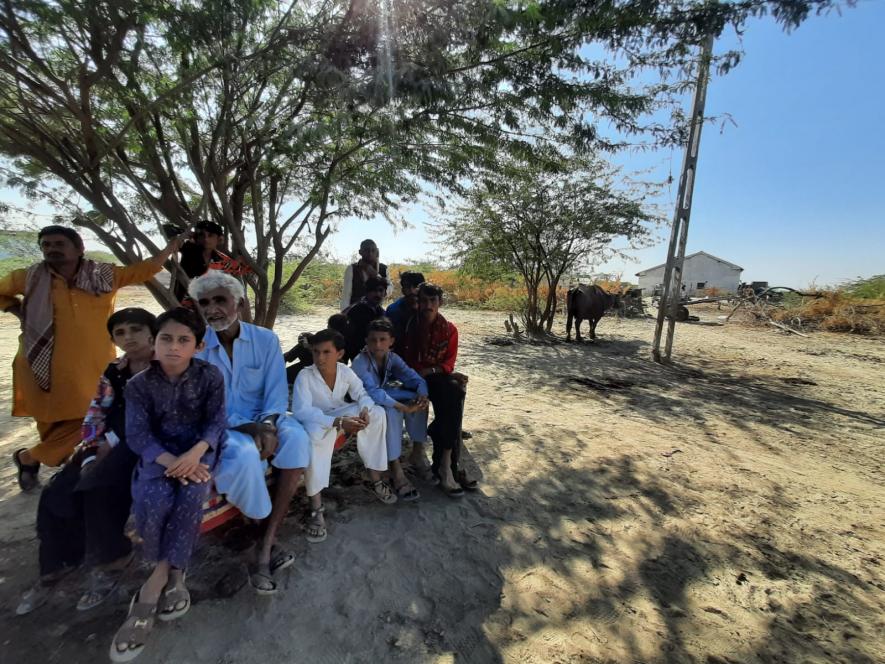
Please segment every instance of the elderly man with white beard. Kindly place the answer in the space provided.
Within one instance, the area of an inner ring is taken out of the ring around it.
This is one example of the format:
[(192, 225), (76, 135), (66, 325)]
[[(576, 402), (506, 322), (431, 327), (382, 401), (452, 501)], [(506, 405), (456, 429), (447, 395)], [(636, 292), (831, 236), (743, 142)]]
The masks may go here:
[[(250, 574), (250, 583), (258, 594), (274, 594), (278, 589), (274, 573), (294, 563), (294, 554), (275, 545), (276, 534), (310, 459), (310, 445), (303, 426), (287, 412), (288, 392), (284, 360), (278, 338), (272, 331), (238, 320), (239, 304), (245, 299), (244, 286), (235, 278), (218, 270), (212, 270), (190, 282), (189, 293), (208, 323), (204, 350), (196, 355), (219, 368), (224, 376), (228, 425), (227, 435), (215, 474), (216, 489), (249, 518), (267, 521)], [(280, 471), (273, 502), (264, 479), (268, 461)]]

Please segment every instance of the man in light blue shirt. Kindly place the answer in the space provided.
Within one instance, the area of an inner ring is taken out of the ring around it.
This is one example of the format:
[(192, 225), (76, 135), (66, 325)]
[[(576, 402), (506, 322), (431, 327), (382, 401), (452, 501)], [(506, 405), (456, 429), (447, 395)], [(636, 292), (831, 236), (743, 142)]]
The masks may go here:
[[(205, 338), (205, 348), (196, 356), (216, 366), (224, 376), (228, 426), (227, 437), (215, 474), (216, 489), (249, 518), (266, 521), (264, 534), (258, 550), (257, 560), (250, 572), (250, 582), (258, 594), (274, 594), (278, 589), (273, 574), (294, 563), (294, 554), (274, 546), (277, 532), (310, 459), (310, 448), (308, 438), (301, 424), (287, 412), (288, 394), (284, 360), (278, 338), (272, 331), (240, 321), (238, 317), (239, 305), (245, 296), (242, 284), (231, 276), (215, 269), (190, 282), (189, 293), (210, 325)], [(280, 471), (275, 497), (272, 501), (264, 478), (268, 461)]]

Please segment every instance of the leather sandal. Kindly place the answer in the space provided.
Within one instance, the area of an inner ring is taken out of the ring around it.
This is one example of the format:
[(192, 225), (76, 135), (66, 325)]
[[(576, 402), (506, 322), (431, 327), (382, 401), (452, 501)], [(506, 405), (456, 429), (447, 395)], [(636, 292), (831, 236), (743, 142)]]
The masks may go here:
[(468, 478), (465, 470), (459, 470), (456, 476), (456, 481), (464, 490), (472, 492), (479, 491), (478, 482)]
[(315, 510), (312, 510), (306, 526), (306, 538), (309, 543), (319, 543), (325, 541), (327, 537), (327, 529), (322, 516), (326, 510), (323, 505)]
[[(138, 602), (140, 592), (134, 595), (131, 601), (127, 618), (115, 635), (110, 647), (109, 655), (112, 662), (118, 663), (131, 661), (138, 657), (144, 649), (148, 637), (153, 627), (157, 608), (156, 604)], [(125, 646), (122, 650), (121, 645)]]
[(20, 459), (20, 454), (26, 450), (26, 448), (20, 448), (13, 453), (13, 461), (17, 471), (17, 479), (20, 489), (24, 492), (29, 492), (40, 485), (38, 476), (41, 464), (38, 462), (34, 464), (24, 464)]

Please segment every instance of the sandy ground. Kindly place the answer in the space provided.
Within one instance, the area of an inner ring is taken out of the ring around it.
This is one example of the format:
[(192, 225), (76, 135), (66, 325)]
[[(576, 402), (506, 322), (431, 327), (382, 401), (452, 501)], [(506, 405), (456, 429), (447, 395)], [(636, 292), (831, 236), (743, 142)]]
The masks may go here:
[[(242, 528), (203, 538), (190, 578), (195, 604), (183, 621), (158, 627), (140, 662), (207, 662), (216, 664), (386, 662), (701, 662), (885, 662), (885, 517), (882, 463), (885, 437), (885, 345), (879, 340), (822, 334), (805, 339), (767, 330), (694, 324), (678, 326), (675, 368), (662, 368), (648, 361), (652, 321), (604, 319), (595, 345), (499, 346), (487, 342), (503, 333), (501, 314), (451, 310), (446, 313), (461, 329), (460, 369), (471, 376), (466, 418), (472, 469), (483, 476), (482, 491), (457, 502), (422, 484), (422, 501), (386, 507), (372, 500), (345, 454), (328, 497), (330, 537), (323, 545), (307, 545), (301, 529), (302, 497), (285, 525), (283, 539), (298, 553), (295, 566), (283, 574), (284, 593), (260, 598), (244, 585)], [(9, 454), (35, 436), (32, 423), (0, 415), (0, 628), (3, 662), (104, 662), (111, 637), (125, 614), (126, 594), (87, 614), (74, 610), (81, 579), (72, 574), (48, 605), (25, 618), (12, 615), (20, 593), (35, 576), (37, 547), (33, 524), (38, 496), (18, 493)], [(320, 326), (327, 311), (282, 319), (276, 329), (285, 342)], [(9, 366), (17, 343), (14, 320), (0, 320), (0, 365)], [(9, 413), (10, 370), (0, 371), (0, 412)], [(142, 290), (130, 290), (119, 303), (150, 302)], [(137, 588), (140, 570), (127, 579), (127, 590)]]

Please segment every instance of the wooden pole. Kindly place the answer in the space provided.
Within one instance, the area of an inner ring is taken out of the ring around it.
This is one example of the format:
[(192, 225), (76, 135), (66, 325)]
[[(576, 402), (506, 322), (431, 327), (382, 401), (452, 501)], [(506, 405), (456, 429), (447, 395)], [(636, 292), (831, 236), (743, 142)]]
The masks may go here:
[[(701, 133), (703, 125), (707, 86), (714, 38), (711, 34), (703, 42), (697, 82), (694, 96), (691, 123), (691, 130), (684, 157), (664, 274), (663, 289), (658, 311), (652, 351), (654, 362), (665, 363), (670, 361), (675, 328), (676, 316), (680, 301), (685, 251), (698, 158)], [(667, 323), (667, 333), (664, 353), (662, 357), (660, 346), (665, 319)]]

